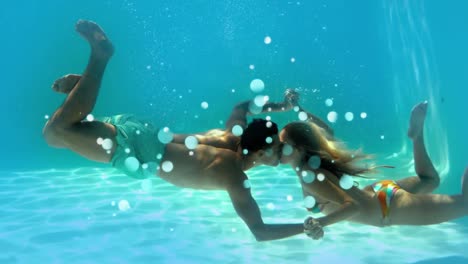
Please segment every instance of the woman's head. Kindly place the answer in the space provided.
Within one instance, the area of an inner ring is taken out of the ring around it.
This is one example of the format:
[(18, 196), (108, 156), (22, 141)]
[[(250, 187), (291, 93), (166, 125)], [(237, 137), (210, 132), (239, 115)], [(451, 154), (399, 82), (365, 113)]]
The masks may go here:
[(312, 122), (291, 122), (282, 129), (279, 135), (281, 141), (284, 145), (281, 160), (282, 163), (287, 163), (293, 166), (300, 166), (311, 160), (318, 161), (314, 163), (319, 167), (329, 171), (340, 177), (344, 174), (357, 176), (362, 173), (366, 173), (372, 171), (366, 167), (356, 166), (354, 161), (369, 158), (369, 156), (359, 151), (350, 151), (345, 148), (343, 144), (337, 141), (323, 129)]

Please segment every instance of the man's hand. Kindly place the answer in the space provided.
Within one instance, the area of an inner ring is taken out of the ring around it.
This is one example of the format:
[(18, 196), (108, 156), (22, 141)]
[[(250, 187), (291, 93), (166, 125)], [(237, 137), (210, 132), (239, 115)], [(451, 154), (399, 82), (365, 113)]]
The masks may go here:
[(304, 222), (304, 230), (305, 234), (315, 240), (317, 240), (323, 238), (324, 234), (323, 228), (319, 222), (319, 221), (315, 219), (312, 217), (308, 217)]
[(287, 89), (284, 93), (284, 104), (285, 104), (287, 108), (293, 108), (293, 107), (298, 105), (299, 99), (300, 97), (298, 92), (293, 89), (289, 88), (291, 89)]

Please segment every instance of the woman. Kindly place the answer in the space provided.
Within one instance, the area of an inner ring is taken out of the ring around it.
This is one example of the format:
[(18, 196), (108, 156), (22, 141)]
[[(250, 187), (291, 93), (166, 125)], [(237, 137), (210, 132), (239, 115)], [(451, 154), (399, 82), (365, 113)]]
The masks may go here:
[(345, 220), (381, 227), (389, 225), (426, 225), (439, 223), (464, 216), (468, 214), (468, 169), (464, 172), (462, 184), (462, 195), (447, 195), (429, 194), (439, 185), (439, 177), (426, 151), (423, 136), (423, 129), (427, 108), (427, 102), (416, 105), (412, 110), (408, 135), (413, 142), (414, 159), (417, 176), (402, 179), (397, 181), (387, 180), (377, 182), (362, 189), (354, 186), (353, 181), (349, 181), (350, 176), (361, 176), (373, 172), (375, 168), (360, 167), (356, 162), (370, 157), (359, 151), (348, 151), (330, 135), (330, 128), (321, 126), (322, 122), (293, 122), (284, 127), (280, 134), (280, 139), (284, 144), (281, 162), (289, 164), (294, 168), (300, 179), (305, 196), (312, 196), (316, 202), (316, 206), (326, 215), (319, 218), (307, 218), (304, 225), (306, 234), (315, 239), (323, 238), (323, 227)]

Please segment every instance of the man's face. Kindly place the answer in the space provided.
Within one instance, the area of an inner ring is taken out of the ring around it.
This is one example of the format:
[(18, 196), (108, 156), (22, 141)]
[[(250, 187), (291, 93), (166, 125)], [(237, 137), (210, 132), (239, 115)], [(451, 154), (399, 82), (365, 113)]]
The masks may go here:
[(277, 135), (276, 135), (272, 137), (272, 143), (270, 143), (268, 148), (262, 151), (264, 151), (264, 152), (260, 159), (260, 162), (265, 165), (273, 166), (277, 166), (279, 163), (281, 155), (282, 145)]

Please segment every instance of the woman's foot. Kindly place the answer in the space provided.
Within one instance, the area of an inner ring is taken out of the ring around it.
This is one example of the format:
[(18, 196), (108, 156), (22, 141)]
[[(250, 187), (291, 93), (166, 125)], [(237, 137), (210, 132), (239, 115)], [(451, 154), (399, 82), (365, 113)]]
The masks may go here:
[(72, 74), (68, 74), (58, 79), (53, 83), (52, 88), (55, 92), (67, 94), (73, 89), (80, 79), (82, 75)]
[(100, 59), (107, 60), (113, 55), (114, 49), (113, 45), (107, 37), (102, 29), (95, 23), (91, 21), (84, 20), (80, 20), (76, 23), (75, 30), (91, 44), (92, 54)]
[(420, 136), (422, 135), (424, 124), (425, 118), (426, 116), (428, 104), (427, 101), (420, 103), (413, 108), (411, 113), (409, 129), (408, 130), (408, 137), (414, 140)]

